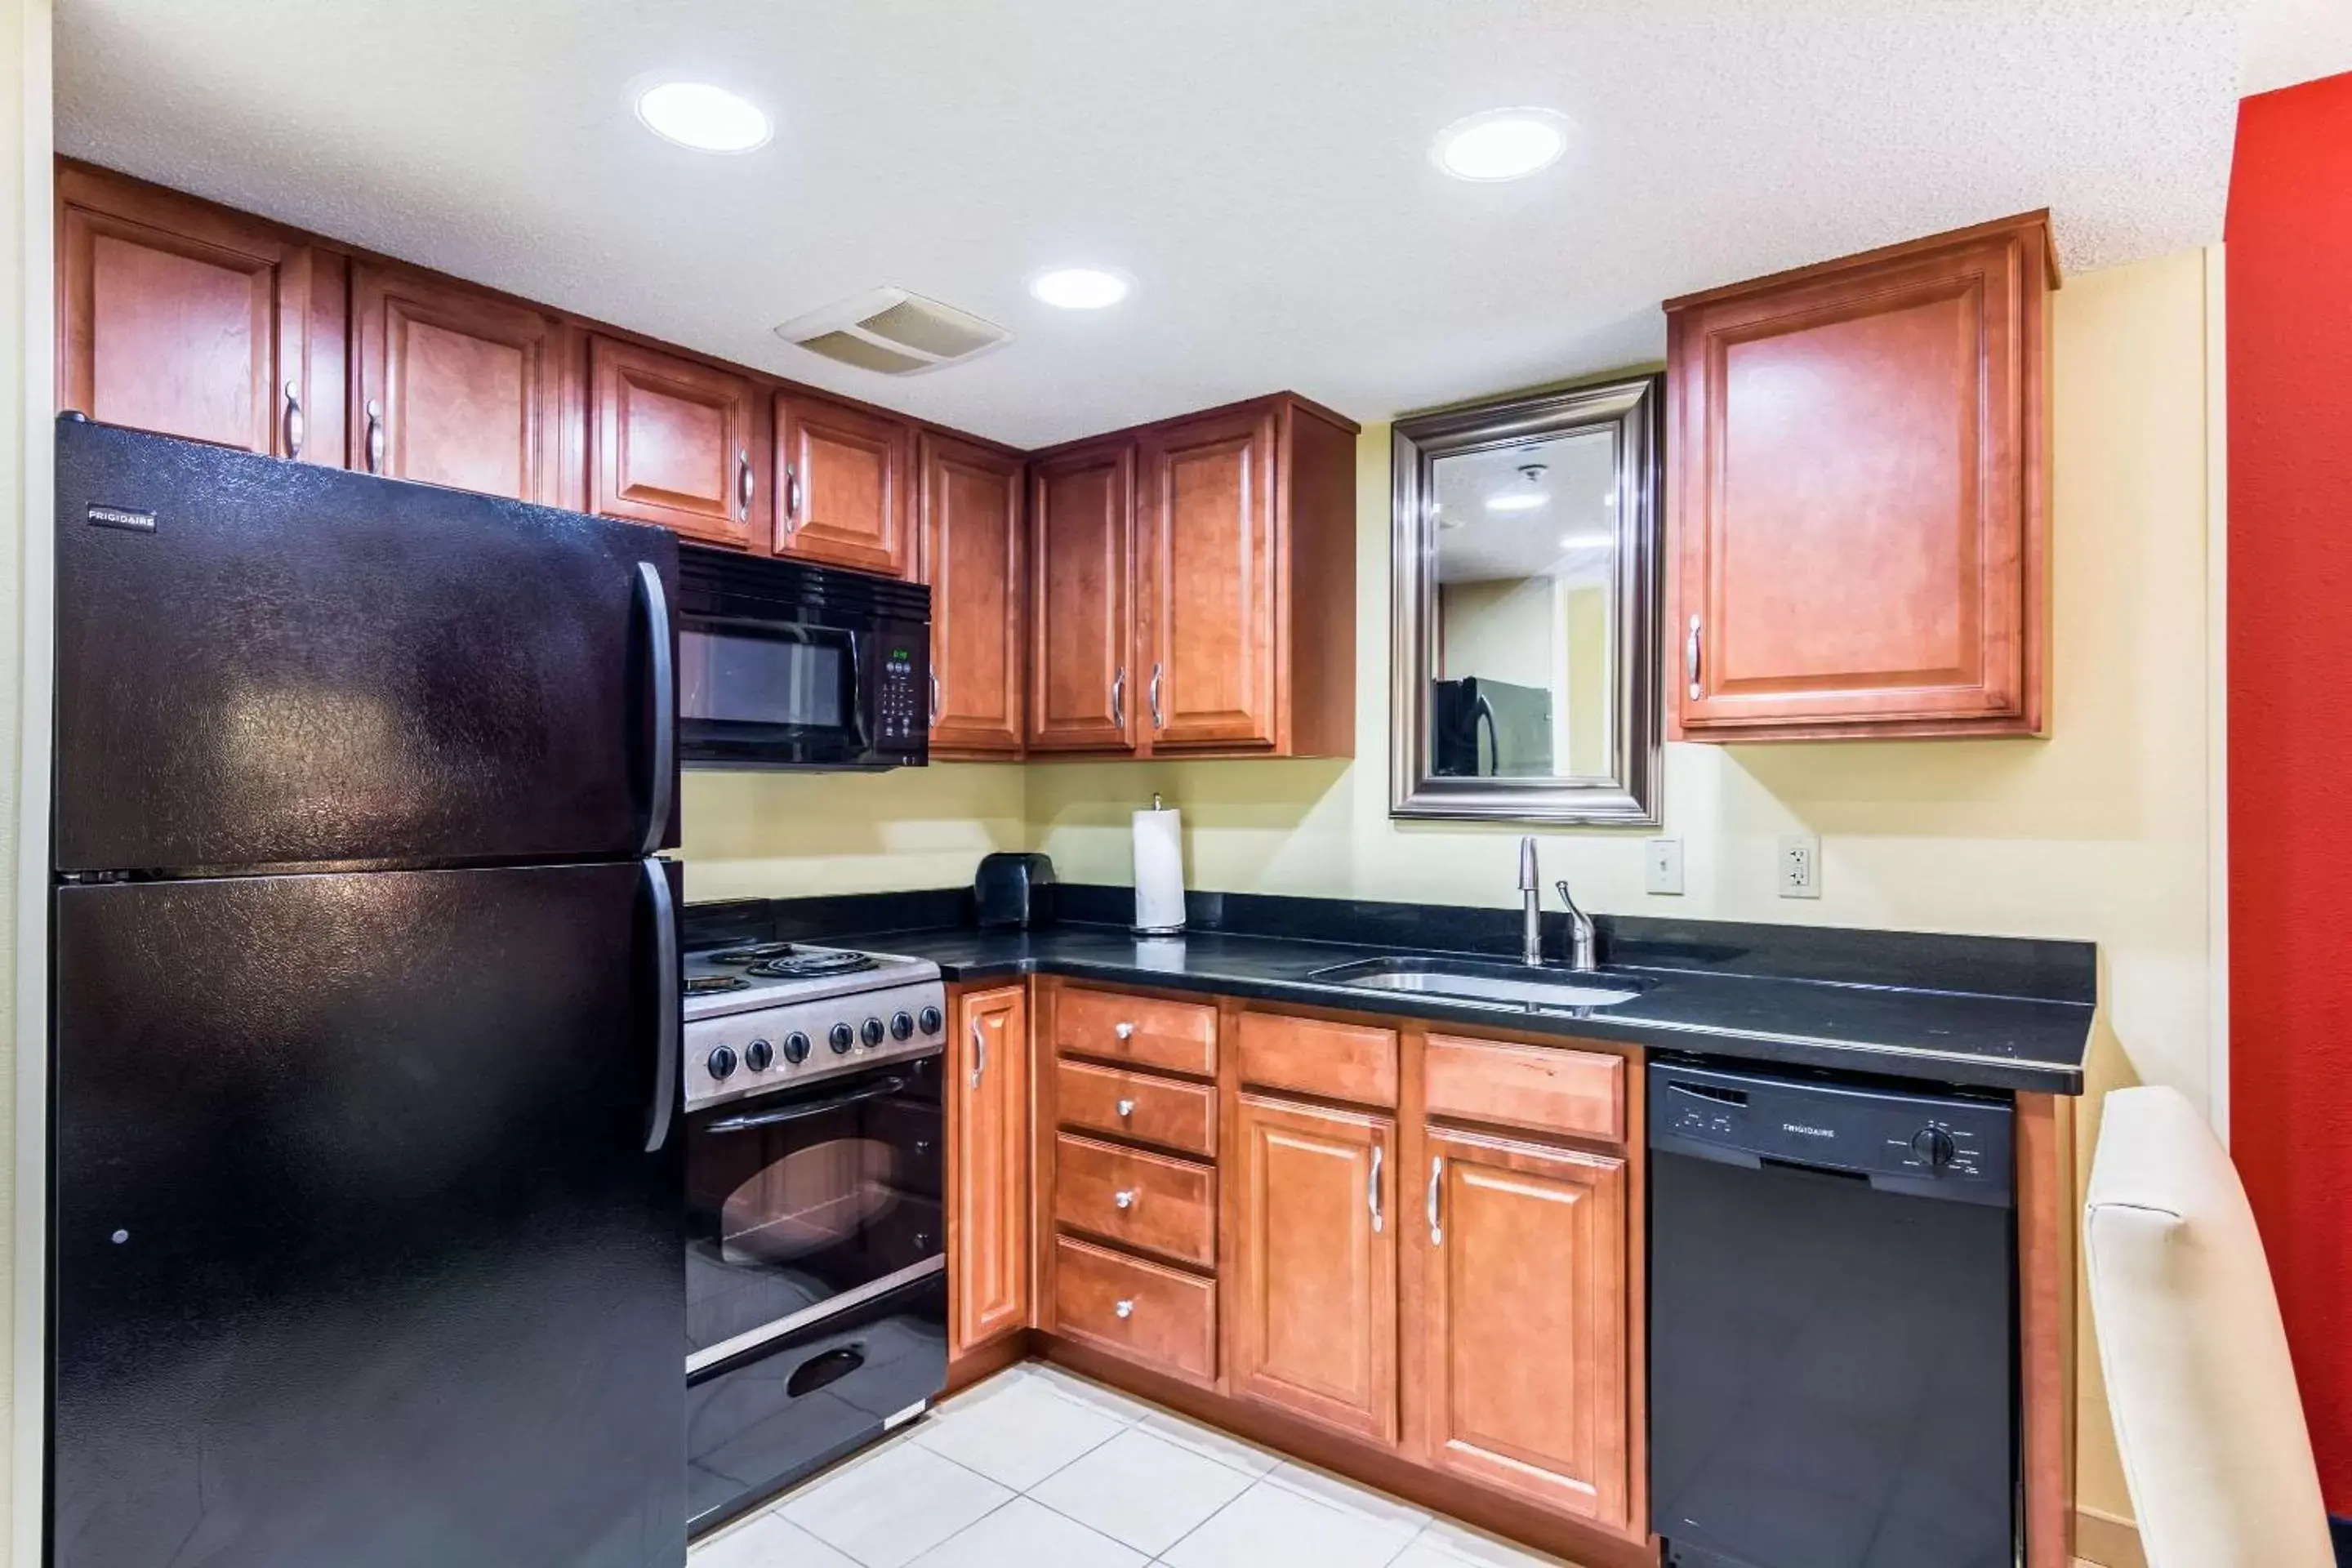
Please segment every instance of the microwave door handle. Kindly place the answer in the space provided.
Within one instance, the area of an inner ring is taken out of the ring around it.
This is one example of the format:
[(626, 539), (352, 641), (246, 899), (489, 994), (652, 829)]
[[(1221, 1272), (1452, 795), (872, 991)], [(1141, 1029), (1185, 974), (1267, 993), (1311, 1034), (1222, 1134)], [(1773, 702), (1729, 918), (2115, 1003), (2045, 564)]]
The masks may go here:
[(821, 1115), (856, 1104), (897, 1094), (906, 1088), (906, 1079), (895, 1076), (867, 1089), (817, 1100), (800, 1103), (774, 1110), (728, 1117), (709, 1123), (705, 1130), (711, 1133), (727, 1133), (780, 1125)]
[(667, 596), (658, 567), (649, 561), (637, 563), (635, 602), (642, 616), (648, 643), (653, 736), (646, 817), (640, 853), (652, 856), (661, 848), (672, 812), (677, 769), (677, 689), (673, 647), (673, 630)]
[(677, 915), (668, 879), (667, 861), (649, 858), (642, 861), (646, 889), (651, 902), (655, 938), (656, 1058), (646, 1152), (658, 1152), (668, 1141), (675, 1102), (681, 1089), (680, 1056), (682, 1027), (682, 971)]

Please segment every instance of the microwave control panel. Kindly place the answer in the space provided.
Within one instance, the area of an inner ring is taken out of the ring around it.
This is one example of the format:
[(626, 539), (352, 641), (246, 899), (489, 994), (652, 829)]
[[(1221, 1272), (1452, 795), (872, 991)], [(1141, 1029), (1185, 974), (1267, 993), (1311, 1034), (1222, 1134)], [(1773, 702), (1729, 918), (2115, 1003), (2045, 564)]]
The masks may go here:
[(884, 637), (879, 644), (876, 719), (879, 750), (891, 752), (919, 753), (926, 750), (929, 724), (928, 653), (924, 637), (900, 635)]

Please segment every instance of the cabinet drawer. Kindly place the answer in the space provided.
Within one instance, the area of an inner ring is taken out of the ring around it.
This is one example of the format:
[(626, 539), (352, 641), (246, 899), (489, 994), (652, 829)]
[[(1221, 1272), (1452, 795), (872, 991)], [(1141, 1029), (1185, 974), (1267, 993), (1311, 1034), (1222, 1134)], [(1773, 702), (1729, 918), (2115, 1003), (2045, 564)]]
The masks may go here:
[(1059, 1224), (1203, 1267), (1214, 1267), (1216, 1254), (1215, 1176), (1212, 1169), (1187, 1162), (1129, 1150), (1065, 1134), (1056, 1138), (1055, 1215)]
[(1204, 1157), (1214, 1157), (1217, 1119), (1215, 1091), (1212, 1087), (1065, 1059), (1056, 1065), (1055, 1106), (1064, 1125), (1129, 1138)]
[(1055, 1331), (1069, 1339), (1092, 1344), (1184, 1379), (1206, 1384), (1215, 1377), (1216, 1284), (1166, 1267), (1126, 1257), (1064, 1237), (1055, 1243)]
[(1059, 993), (1055, 1008), (1056, 1049), (1213, 1078), (1217, 1067), (1217, 1013), (1213, 1005), (1182, 1003), (1067, 987)]
[(1252, 1086), (1281, 1089), (1386, 1108), (1398, 1105), (1398, 1039), (1394, 1031), (1357, 1025), (1269, 1014), (1245, 1013), (1239, 1023), (1240, 1071), (1243, 1081)]
[(1611, 1054), (1430, 1035), (1425, 1045), (1424, 1073), (1427, 1114), (1616, 1142), (1624, 1141), (1624, 1059)]

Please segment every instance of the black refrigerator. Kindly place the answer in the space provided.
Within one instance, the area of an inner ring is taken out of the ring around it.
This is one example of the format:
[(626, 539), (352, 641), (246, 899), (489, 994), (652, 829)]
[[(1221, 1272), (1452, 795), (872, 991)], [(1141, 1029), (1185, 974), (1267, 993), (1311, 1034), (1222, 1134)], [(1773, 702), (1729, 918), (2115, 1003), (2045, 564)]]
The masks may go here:
[(678, 900), (674, 743), (676, 542), (659, 530), (113, 429), (68, 416), (58, 427), (56, 757), (53, 872), (49, 1558), (58, 1568), (671, 1568), (684, 1561)]

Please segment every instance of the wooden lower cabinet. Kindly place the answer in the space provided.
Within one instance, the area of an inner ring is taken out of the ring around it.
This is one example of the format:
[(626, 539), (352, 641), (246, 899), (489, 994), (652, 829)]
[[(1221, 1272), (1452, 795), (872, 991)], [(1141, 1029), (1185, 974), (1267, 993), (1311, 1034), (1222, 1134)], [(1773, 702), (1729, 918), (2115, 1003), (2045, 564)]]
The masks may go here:
[(1223, 1327), (1232, 1392), (1381, 1442), (1392, 1444), (1399, 1437), (1396, 1232), (1392, 1225), (1394, 1120), (1244, 1094), (1239, 1096), (1224, 1218), (1232, 1258)]
[(1031, 1067), (1026, 987), (1019, 984), (959, 994), (953, 1002), (948, 1050), (950, 1355), (959, 1357), (976, 1346), (1026, 1327), (1031, 1320), (1030, 1125)]
[(1428, 1462), (1443, 1469), (1622, 1530), (1631, 1522), (1627, 1163), (1620, 1158), (1432, 1128), (1425, 1140), (1435, 1200), (1423, 1214), (1423, 1388), (1428, 1410)]

